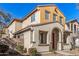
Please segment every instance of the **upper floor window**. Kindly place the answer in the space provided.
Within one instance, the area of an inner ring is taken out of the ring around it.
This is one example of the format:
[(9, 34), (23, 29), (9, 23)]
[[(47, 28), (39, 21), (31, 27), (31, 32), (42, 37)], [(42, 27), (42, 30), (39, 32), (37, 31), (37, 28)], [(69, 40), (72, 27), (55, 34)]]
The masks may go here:
[(31, 17), (31, 22), (34, 22), (35, 20), (35, 15), (34, 13)]
[(62, 23), (62, 17), (60, 15), (59, 21), (61, 25)]
[(45, 19), (48, 20), (49, 20), (50, 17), (50, 13), (47, 11), (45, 11)]
[(56, 19), (57, 15), (55, 14), (53, 14), (53, 22), (56, 22)]

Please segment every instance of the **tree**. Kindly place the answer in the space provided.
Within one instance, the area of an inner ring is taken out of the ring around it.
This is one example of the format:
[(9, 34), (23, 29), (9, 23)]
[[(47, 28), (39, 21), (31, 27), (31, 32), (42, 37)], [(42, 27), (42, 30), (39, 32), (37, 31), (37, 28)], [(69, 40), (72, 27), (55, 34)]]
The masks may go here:
[(0, 21), (4, 23), (8, 24), (12, 18), (10, 13), (7, 13), (1, 10), (0, 11)]
[(1, 37), (4, 31), (5, 26), (10, 22), (12, 18), (11, 15), (12, 14), (7, 13), (2, 10), (0, 10), (0, 30), (1, 28), (0, 33), (0, 37)]

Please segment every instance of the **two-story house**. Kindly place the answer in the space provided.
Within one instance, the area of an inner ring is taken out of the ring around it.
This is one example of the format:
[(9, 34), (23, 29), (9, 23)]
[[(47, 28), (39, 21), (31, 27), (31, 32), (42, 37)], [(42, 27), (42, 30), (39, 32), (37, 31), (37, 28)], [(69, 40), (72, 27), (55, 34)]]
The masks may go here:
[(36, 48), (38, 52), (42, 52), (52, 50), (62, 50), (63, 48), (63, 34), (65, 30), (65, 17), (61, 11), (59, 10), (57, 6), (53, 5), (40, 5), (38, 6), (30, 13), (24, 18), (22, 22), (21, 21), (22, 26), (20, 27), (21, 29), (17, 31), (15, 31), (16, 27), (15, 26), (17, 25), (15, 25), (17, 21), (15, 19), (11, 24), (11, 26), (10, 24), (8, 28), (10, 35), (10, 37), (13, 37), (14, 34), (14, 37), (20, 38), (23, 37), (23, 39), (22, 39), (24, 42), (24, 48), (27, 48), (27, 52), (29, 48), (33, 48), (34, 47)]

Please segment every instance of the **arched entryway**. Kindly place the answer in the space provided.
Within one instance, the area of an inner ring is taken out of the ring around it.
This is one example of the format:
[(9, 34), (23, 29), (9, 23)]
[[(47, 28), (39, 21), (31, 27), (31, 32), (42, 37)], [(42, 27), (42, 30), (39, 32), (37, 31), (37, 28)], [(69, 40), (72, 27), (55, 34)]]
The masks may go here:
[[(52, 41), (51, 48), (54, 50), (61, 50), (61, 45), (60, 47), (61, 43), (61, 38), (62, 40), (61, 36), (62, 37), (60, 29), (56, 28), (55, 27), (52, 31), (51, 38), (51, 43)], [(59, 41), (60, 41), (60, 42), (59, 43)]]

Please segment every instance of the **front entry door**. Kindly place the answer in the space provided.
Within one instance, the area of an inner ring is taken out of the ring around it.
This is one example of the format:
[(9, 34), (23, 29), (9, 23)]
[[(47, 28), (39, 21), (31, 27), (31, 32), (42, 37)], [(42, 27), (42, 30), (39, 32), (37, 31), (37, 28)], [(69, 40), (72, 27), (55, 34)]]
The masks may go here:
[(52, 33), (52, 49), (57, 50), (57, 45), (56, 40), (57, 42), (56, 37), (56, 33)]
[(52, 49), (57, 50), (57, 45), (59, 38), (59, 30), (58, 29), (54, 29), (52, 33)]

